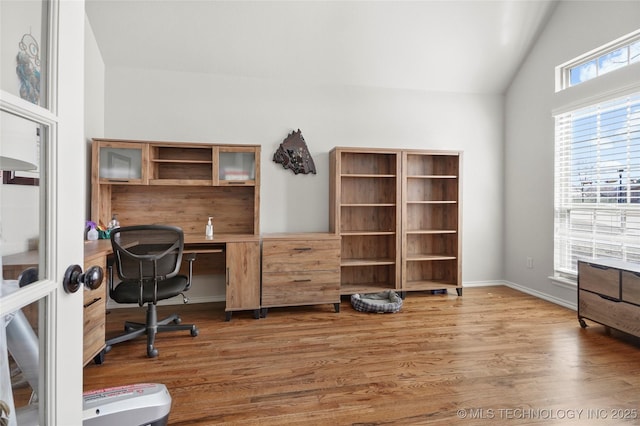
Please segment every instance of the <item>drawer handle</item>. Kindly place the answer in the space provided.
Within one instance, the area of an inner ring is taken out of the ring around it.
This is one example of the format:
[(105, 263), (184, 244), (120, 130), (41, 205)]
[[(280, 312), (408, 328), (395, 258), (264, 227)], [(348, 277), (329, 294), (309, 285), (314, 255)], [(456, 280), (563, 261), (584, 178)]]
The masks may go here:
[(603, 265), (597, 264), (595, 264), (589, 263), (590, 266), (597, 269), (606, 270), (611, 269), (608, 267)]
[(297, 280), (293, 280), (293, 282), (309, 282), (313, 280), (310, 279), (295, 279)]
[(96, 297), (98, 298), (95, 298), (91, 301), (83, 305), (84, 307), (85, 308), (86, 308), (92, 305), (101, 300), (101, 297)]
[(294, 248), (294, 250), (299, 251), (308, 251), (313, 249), (310, 247), (296, 247), (298, 248)]
[(244, 185), (247, 183), (244, 181), (224, 181), (231, 185)]

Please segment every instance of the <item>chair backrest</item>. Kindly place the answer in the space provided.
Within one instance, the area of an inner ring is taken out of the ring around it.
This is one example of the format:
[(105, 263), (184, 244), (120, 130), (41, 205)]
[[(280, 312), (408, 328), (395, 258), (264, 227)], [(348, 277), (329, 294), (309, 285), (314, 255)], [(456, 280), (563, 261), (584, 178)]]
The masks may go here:
[(167, 225), (135, 225), (137, 226), (121, 227), (112, 230), (110, 236), (115, 258), (116, 272), (122, 281), (159, 280), (170, 278), (178, 274), (182, 260), (184, 241), (184, 235), (181, 228)]

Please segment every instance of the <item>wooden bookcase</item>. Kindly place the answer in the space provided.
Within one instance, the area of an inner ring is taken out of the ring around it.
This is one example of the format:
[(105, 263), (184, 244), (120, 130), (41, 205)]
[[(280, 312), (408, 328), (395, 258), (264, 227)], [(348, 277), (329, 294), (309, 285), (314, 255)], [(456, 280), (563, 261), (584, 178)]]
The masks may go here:
[(396, 150), (335, 148), (330, 153), (330, 230), (341, 236), (341, 294), (348, 294), (380, 291), (386, 289), (401, 290), (401, 259), (400, 255), (401, 237), (400, 231), (401, 223), (400, 207), (401, 197), (401, 157)]
[(403, 292), (454, 288), (461, 294), (461, 271), (460, 256), (461, 248), (460, 219), (461, 211), (459, 199), (461, 153), (455, 152), (388, 149), (346, 148), (336, 147), (330, 153), (330, 230), (341, 236), (341, 294), (365, 293), (391, 289)]
[(431, 290), (455, 288), (461, 295), (461, 236), (460, 229), (461, 215), (459, 190), (460, 186), (460, 152), (441, 152), (403, 151), (402, 204), (402, 289), (406, 291), (419, 290)]

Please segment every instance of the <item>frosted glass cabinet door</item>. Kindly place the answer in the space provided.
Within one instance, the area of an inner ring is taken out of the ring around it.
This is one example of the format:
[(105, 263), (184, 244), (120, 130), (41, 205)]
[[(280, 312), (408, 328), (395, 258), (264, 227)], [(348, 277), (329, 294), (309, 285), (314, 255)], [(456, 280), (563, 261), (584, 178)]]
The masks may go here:
[(147, 175), (146, 170), (148, 150), (147, 145), (122, 143), (102, 142), (98, 144), (97, 160), (99, 165), (99, 178), (101, 183), (124, 184), (147, 184)]
[(233, 148), (224, 147), (219, 149), (218, 164), (218, 176), (220, 185), (255, 185), (256, 177), (256, 153), (254, 148), (245, 148), (241, 147)]

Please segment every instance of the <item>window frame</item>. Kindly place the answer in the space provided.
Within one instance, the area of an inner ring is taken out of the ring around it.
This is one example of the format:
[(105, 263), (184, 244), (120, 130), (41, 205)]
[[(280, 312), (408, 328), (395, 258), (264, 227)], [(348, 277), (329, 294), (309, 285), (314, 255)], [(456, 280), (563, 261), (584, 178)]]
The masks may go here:
[[(562, 88), (562, 73), (565, 68), (576, 65), (595, 57), (601, 56), (623, 45), (632, 43), (640, 39), (640, 28), (620, 38), (555, 67), (556, 88), (551, 107), (551, 114), (554, 120), (557, 116), (593, 106), (600, 103), (604, 103), (640, 92), (640, 81), (637, 77), (640, 70), (640, 61), (636, 61), (618, 69), (614, 72), (609, 72), (588, 81), (584, 84), (577, 84), (573, 86)], [(574, 288), (577, 283), (577, 274), (571, 271), (567, 271), (557, 268), (556, 262), (557, 248), (555, 231), (557, 224), (556, 212), (557, 208), (556, 197), (556, 183), (554, 183), (554, 260), (553, 273), (549, 278), (554, 282), (567, 285)], [(554, 122), (554, 179), (558, 180), (557, 171), (557, 131), (556, 126)]]
[[(583, 258), (605, 257), (623, 260), (640, 261), (640, 244), (631, 243), (640, 233), (640, 203), (638, 199), (638, 191), (640, 171), (640, 88), (638, 92), (567, 111), (555, 116), (554, 195), (554, 277), (564, 279), (575, 280), (577, 276), (577, 262), (581, 247), (586, 254)], [(611, 135), (605, 130), (607, 126), (603, 121), (607, 114), (626, 110), (625, 119), (614, 122), (623, 130), (615, 148), (625, 147), (625, 152), (618, 155), (615, 160), (624, 159), (625, 163), (611, 169), (612, 160), (606, 150), (612, 148)], [(586, 168), (588, 169), (590, 190), (587, 198), (576, 199), (575, 182)], [(575, 124), (586, 118), (594, 119), (590, 127), (590, 139), (575, 138)], [(574, 157), (589, 151), (594, 161), (585, 163), (576, 161)], [(619, 182), (611, 183), (612, 174), (620, 173)], [(610, 197), (611, 186), (615, 188), (616, 196)], [(581, 221), (574, 216), (576, 212), (584, 217)], [(614, 251), (619, 251), (619, 255), (613, 255)], [(623, 166), (623, 170), (613, 170)], [(585, 221), (584, 216), (591, 217)]]
[(640, 29), (622, 37), (575, 58), (556, 67), (556, 92), (568, 89), (598, 78), (613, 71), (624, 68), (639, 62), (640, 61), (632, 62), (631, 58), (627, 58), (627, 63), (623, 66), (603, 73), (597, 72), (595, 77), (571, 85), (571, 70), (595, 60), (597, 66), (602, 58), (611, 53), (623, 47), (629, 47), (635, 43), (640, 41)]

